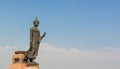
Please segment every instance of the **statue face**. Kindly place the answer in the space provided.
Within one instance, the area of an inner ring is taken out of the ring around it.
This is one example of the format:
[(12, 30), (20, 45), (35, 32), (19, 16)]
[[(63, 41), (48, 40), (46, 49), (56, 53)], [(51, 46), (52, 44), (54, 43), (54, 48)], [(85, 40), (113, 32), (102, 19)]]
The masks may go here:
[(37, 27), (39, 24), (38, 22), (35, 22), (34, 25), (35, 26)]

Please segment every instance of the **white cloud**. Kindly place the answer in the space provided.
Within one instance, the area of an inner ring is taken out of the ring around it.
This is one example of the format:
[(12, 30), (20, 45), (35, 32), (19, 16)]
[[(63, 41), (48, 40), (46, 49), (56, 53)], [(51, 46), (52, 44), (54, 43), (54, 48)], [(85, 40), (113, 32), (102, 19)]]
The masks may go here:
[(8, 66), (11, 62), (12, 55), (16, 48), (11, 46), (2, 46), (4, 47), (0, 47), (0, 68), (3, 69), (8, 69)]
[[(39, 54), (36, 60), (37, 61), (41, 64), (40, 65), (41, 69), (120, 69), (120, 65), (119, 67), (120, 61), (120, 48), (108, 48), (98, 49), (94, 51), (88, 51), (82, 50), (75, 48), (70, 49), (62, 48), (58, 48), (48, 43), (42, 43), (40, 47)], [(0, 64), (0, 68), (3, 69), (8, 69), (8, 67), (11, 61), (11, 57), (15, 50), (17, 50), (17, 48), (10, 46), (3, 46), (5, 47), (0, 47), (0, 57), (1, 55)]]

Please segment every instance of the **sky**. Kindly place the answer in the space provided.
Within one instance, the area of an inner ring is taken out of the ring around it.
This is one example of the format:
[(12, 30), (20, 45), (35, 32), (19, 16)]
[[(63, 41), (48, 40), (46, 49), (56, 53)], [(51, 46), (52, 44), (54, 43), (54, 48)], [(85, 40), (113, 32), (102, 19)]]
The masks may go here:
[(41, 36), (43, 32), (47, 32), (46, 38), (42, 41), (45, 42), (51, 43), (59, 47), (71, 48), (75, 47), (80, 48), (84, 50), (88, 50), (105, 47), (114, 47), (118, 48), (120, 45), (120, 31), (119, 33), (120, 26), (120, 19), (119, 21), (120, 16), (119, 11), (120, 13), (120, 4), (119, 6), (120, 1), (104, 0), (90, 0), (92, 1), (86, 0), (85, 1), (79, 0), (53, 0), (51, 1), (47, 0), (41, 1), (43, 0), (27, 1), (22, 0), (20, 1), (12, 0), (10, 1), (6, 0), (0, 1), (0, 7), (1, 9), (0, 14), (1, 12), (0, 21), (1, 25), (0, 26), (1, 35), (0, 44), (5, 45), (7, 44), (8, 45), (21, 47), (21, 48), (29, 44), (29, 30), (31, 26), (32, 28), (34, 18), (36, 17), (40, 20), (40, 24), (39, 28), (41, 32)]
[[(45, 32), (47, 33), (45, 38), (43, 39), (41, 44), (43, 44), (41, 47), (47, 44), (47, 48), (43, 48), (39, 49), (44, 52), (43, 55), (47, 50), (47, 56), (42, 56), (42, 55), (39, 57), (45, 57), (47, 58), (50, 54), (53, 55), (54, 59), (61, 59), (57, 57), (54, 57), (55, 55), (57, 55), (52, 52), (50, 52), (54, 49), (58, 49), (54, 51), (59, 53), (57, 50), (59, 50), (60, 48), (60, 54), (69, 53), (67, 57), (72, 56), (74, 57), (69, 59), (71, 60), (66, 59), (65, 55), (58, 55), (63, 58), (64, 58), (63, 61), (67, 60), (65, 61), (73, 62), (73, 64), (69, 64), (65, 66), (67, 67), (74, 64), (74, 63), (78, 63), (76, 64), (77, 65), (70, 68), (78, 67), (75, 69), (80, 69), (79, 64), (84, 64), (81, 66), (88, 65), (89, 68), (89, 66), (88, 62), (80, 60), (80, 58), (85, 56), (80, 56), (86, 54), (86, 51), (89, 58), (82, 59), (85, 60), (90, 60), (91, 65), (91, 69), (97, 68), (93, 66), (98, 64), (99, 69), (105, 69), (103, 68), (108, 69), (109, 65), (117, 65), (109, 68), (113, 68), (117, 69), (120, 63), (118, 57), (120, 57), (120, 30), (120, 12), (120, 1), (118, 0), (28, 0), (0, 0), (0, 47), (2, 53), (0, 55), (4, 54), (4, 50), (6, 55), (9, 51), (12, 52), (16, 50), (16, 49), (25, 50), (29, 47), (30, 28), (33, 26), (33, 21), (37, 16), (40, 23), (39, 27), (41, 35)], [(102, 68), (101, 68), (103, 63), (105, 63), (104, 61), (102, 62), (101, 60), (104, 60), (114, 55), (113, 59), (112, 57), (107, 61), (105, 62), (107, 63), (111, 62), (111, 63), (107, 65), (103, 65), (104, 66), (106, 67)], [(70, 55), (71, 51), (74, 53), (73, 55)], [(107, 55), (102, 53), (106, 53), (110, 55), (106, 56), (104, 55)], [(45, 65), (43, 60), (43, 62), (43, 69)], [(45, 62), (51, 61), (51, 59), (47, 59), (49, 60)], [(90, 58), (97, 58), (96, 60)], [(51, 69), (57, 69), (52, 67), (51, 67)], [(95, 57), (97, 52), (98, 56)], [(103, 58), (98, 58), (98, 57), (99, 56)], [(82, 67), (84, 68), (82, 69), (88, 69), (86, 68)], [(92, 50), (92, 54), (91, 56), (91, 52)], [(74, 55), (76, 53), (77, 56)], [(42, 60), (40, 59), (38, 58), (38, 60)], [(64, 62), (60, 62), (61, 64)], [(44, 58), (41, 59), (45, 60)], [(101, 64), (99, 64), (100, 62), (101, 61)], [(47, 49), (50, 48), (50, 50)], [(48, 53), (49, 50), (50, 53)], [(12, 49), (13, 51), (10, 50)], [(92, 62), (95, 61), (94, 63)], [(56, 65), (57, 66), (60, 64)], [(61, 50), (62, 47), (62, 51)]]

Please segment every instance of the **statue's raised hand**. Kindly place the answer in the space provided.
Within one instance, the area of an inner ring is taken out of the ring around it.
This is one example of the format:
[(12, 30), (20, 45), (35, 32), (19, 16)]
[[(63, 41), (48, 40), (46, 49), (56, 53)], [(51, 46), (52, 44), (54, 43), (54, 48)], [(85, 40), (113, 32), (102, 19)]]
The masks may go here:
[(47, 32), (44, 32), (43, 37), (45, 37), (46, 33)]
[(44, 31), (43, 36), (41, 36), (41, 41), (43, 38), (44, 36), (45, 38), (46, 32), (45, 33)]

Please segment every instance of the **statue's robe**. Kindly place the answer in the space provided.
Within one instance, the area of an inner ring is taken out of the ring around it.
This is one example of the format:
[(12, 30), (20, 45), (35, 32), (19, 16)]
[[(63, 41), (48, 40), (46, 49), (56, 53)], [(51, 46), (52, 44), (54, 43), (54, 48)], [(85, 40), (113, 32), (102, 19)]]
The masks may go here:
[(30, 43), (30, 47), (26, 52), (25, 54), (27, 58), (34, 59), (36, 58), (38, 54), (39, 46), (41, 40), (40, 33), (39, 29), (36, 27), (32, 27), (30, 30), (30, 41), (31, 39)]

